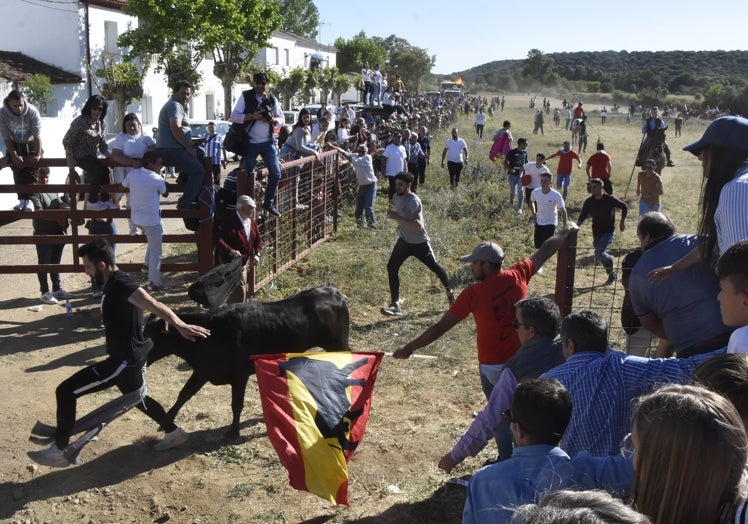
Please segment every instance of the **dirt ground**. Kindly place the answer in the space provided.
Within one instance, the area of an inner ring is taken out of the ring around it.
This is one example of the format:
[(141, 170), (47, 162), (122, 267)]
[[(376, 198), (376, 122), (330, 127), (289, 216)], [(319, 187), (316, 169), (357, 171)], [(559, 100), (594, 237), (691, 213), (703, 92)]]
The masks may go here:
[[(44, 305), (40, 312), (28, 308), (40, 305), (36, 275), (0, 275), (0, 511), (0, 522), (25, 523), (173, 522), (177, 523), (238, 522), (459, 522), (466, 491), (437, 469), (436, 464), (483, 404), (474, 359), (456, 356), (427, 359), (412, 359), (404, 363), (386, 357), (380, 371), (367, 433), (350, 466), (349, 507), (335, 506), (310, 494), (293, 490), (266, 436), (255, 379), (249, 380), (240, 439), (232, 443), (222, 438), (230, 419), (230, 388), (207, 386), (183, 408), (176, 422), (192, 434), (184, 446), (162, 453), (150, 449), (159, 434), (152, 421), (135, 409), (112, 423), (81, 454), (81, 464), (64, 469), (35, 466), (25, 453), (39, 447), (27, 439), (36, 420), (55, 424), (55, 386), (74, 372), (104, 355), (103, 336), (97, 300), (92, 297), (84, 274), (63, 274), (63, 287), (74, 294), (72, 319), (66, 316), (64, 305)], [(398, 337), (411, 337), (436, 319), (446, 305), (436, 300), (432, 309), (400, 323), (389, 322), (373, 307), (352, 300), (352, 344), (355, 349), (377, 348)], [(172, 358), (155, 364), (148, 374), (149, 393), (169, 408), (189, 374), (189, 368)], [(167, 276), (166, 283), (174, 287), (162, 300), (176, 309), (189, 308), (184, 285), (195, 275)], [(0, 264), (35, 262), (34, 248), (8, 246), (0, 250)], [(114, 396), (109, 391), (81, 398), (77, 414), (84, 414)], [(129, 244), (117, 249), (119, 262), (140, 262), (143, 248)], [(454, 473), (458, 476), (474, 471), (496, 451), (493, 445)], [(30, 223), (5, 226), (2, 234), (24, 234)], [(455, 332), (455, 337), (472, 340), (469, 326)], [(67, 246), (62, 262), (73, 258)]]

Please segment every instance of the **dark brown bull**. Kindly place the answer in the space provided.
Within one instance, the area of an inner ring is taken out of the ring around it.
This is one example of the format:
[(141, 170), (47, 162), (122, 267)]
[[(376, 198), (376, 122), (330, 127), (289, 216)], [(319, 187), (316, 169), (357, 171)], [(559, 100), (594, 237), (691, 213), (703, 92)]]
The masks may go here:
[(239, 424), (248, 377), (256, 372), (250, 355), (301, 352), (316, 347), (334, 351), (349, 351), (349, 313), (344, 295), (334, 286), (323, 286), (311, 289), (277, 302), (248, 302), (213, 311), (187, 312), (178, 314), (183, 321), (208, 328), (212, 332), (208, 338), (190, 342), (181, 337), (176, 330), (169, 330), (164, 321), (153, 318), (146, 323), (144, 334), (153, 340), (154, 346), (148, 357), (149, 365), (169, 355), (176, 355), (189, 363), (194, 372), (182, 388), (174, 405), (167, 413), (173, 420), (183, 405), (208, 382), (215, 385), (231, 384), (232, 390), (232, 406), (233, 420), (226, 437), (235, 438), (239, 437)]

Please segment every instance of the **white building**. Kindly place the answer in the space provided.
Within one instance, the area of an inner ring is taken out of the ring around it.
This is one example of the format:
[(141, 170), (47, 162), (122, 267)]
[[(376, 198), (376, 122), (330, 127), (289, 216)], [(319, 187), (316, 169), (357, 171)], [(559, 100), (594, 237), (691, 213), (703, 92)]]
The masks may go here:
[[(101, 93), (102, 79), (95, 77), (95, 71), (102, 67), (104, 58), (118, 59), (124, 51), (117, 46), (117, 39), (120, 34), (138, 25), (138, 19), (125, 14), (121, 11), (127, 0), (90, 0), (75, 2), (47, 2), (31, 3), (24, 0), (2, 0), (4, 13), (13, 13), (12, 23), (6, 23), (0, 35), (0, 51), (19, 52), (42, 63), (59, 69), (59, 77), (69, 80), (55, 82), (53, 100), (47, 105), (45, 116), (71, 120), (78, 115), (89, 95)], [(281, 74), (298, 66), (308, 68), (313, 60), (318, 60), (322, 66), (335, 67), (336, 49), (283, 31), (275, 31), (270, 39), (270, 45), (255, 58), (255, 62)], [(223, 107), (223, 89), (219, 79), (213, 75), (213, 60), (207, 57), (200, 65), (202, 84), (190, 101), (190, 116), (196, 119), (215, 119)], [(124, 112), (138, 113), (145, 130), (150, 130), (157, 122), (159, 111), (170, 95), (164, 75), (155, 73), (151, 67), (143, 82), (144, 93), (141, 100), (130, 105)], [(20, 79), (7, 72), (0, 62), (0, 97), (4, 98), (10, 90), (23, 85), (23, 75), (41, 71), (22, 71)], [(232, 90), (232, 106), (242, 91), (250, 88), (249, 84), (235, 84)], [(119, 131), (112, 128), (113, 112), (119, 110), (110, 105), (107, 126), (112, 133)]]

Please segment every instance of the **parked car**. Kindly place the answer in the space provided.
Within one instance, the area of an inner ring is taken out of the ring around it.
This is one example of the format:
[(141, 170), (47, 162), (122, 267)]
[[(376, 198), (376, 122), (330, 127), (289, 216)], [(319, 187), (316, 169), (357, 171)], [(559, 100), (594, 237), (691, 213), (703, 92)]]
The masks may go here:
[(225, 136), (231, 126), (230, 122), (219, 120), (203, 120), (191, 119), (189, 126), (191, 130), (193, 145), (202, 145), (203, 141), (203, 137), (207, 132), (207, 126), (209, 122), (214, 122), (216, 125), (216, 132), (222, 136)]

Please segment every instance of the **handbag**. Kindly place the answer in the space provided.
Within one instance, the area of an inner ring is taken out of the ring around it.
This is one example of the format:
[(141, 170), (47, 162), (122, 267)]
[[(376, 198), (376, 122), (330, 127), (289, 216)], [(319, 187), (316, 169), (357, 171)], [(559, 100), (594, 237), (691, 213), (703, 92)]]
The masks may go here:
[(249, 146), (249, 136), (247, 132), (247, 124), (239, 124), (233, 123), (224, 138), (223, 145), (225, 150), (237, 155), (243, 156), (246, 152)]

